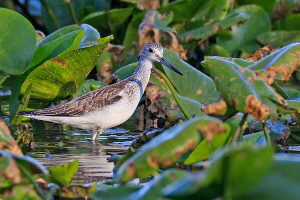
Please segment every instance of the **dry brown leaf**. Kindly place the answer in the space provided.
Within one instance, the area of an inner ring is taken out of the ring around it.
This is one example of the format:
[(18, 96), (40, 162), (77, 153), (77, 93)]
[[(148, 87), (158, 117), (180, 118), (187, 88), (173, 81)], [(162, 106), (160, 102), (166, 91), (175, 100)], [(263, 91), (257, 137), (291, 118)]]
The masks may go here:
[(0, 177), (5, 177), (8, 181), (9, 179), (12, 183), (16, 184), (19, 184), (20, 183), (22, 179), (21, 178), (21, 173), (19, 169), (15, 160), (16, 159), (10, 158), (9, 157), (10, 161), (8, 162), (10, 162), (9, 166), (5, 169), (6, 170), (0, 173)]
[(124, 53), (125, 47), (121, 45), (116, 45), (109, 43), (108, 44), (104, 51), (109, 53), (113, 56), (114, 60), (116, 63), (120, 63), (124, 58)]
[(0, 143), (0, 149), (3, 149), (9, 152), (20, 156), (24, 156), (21, 150), (18, 146), (16, 142), (12, 136), (11, 137), (10, 131), (3, 120), (1, 118), (0, 121), (0, 135), (3, 134), (3, 138), (7, 138), (9, 139), (1, 142)]
[[(270, 112), (271, 111), (269, 107), (261, 102), (257, 97), (253, 95), (249, 95), (246, 100), (246, 107), (244, 111), (244, 113), (248, 113), (252, 115), (259, 121), (264, 121), (264, 119), (266, 119)], [(274, 120), (276, 120), (275, 119), (271, 119)], [(272, 116), (270, 117), (272, 118)]]
[(147, 128), (160, 128), (158, 124), (158, 119), (160, 118), (165, 120), (166, 122), (167, 117), (167, 113), (164, 102), (161, 98), (162, 97), (166, 94), (158, 88), (158, 87), (154, 85), (150, 85), (149, 87), (148, 85), (145, 91), (145, 92), (147, 100), (147, 112), (145, 113), (146, 125)]
[(282, 20), (288, 16), (293, 13), (299, 13), (300, 11), (300, 2), (296, 1), (293, 1), (293, 6), (290, 6), (287, 0), (280, 0), (274, 5), (273, 9), (272, 18), (271, 16), (272, 21), (281, 20)]
[(245, 59), (247, 60), (250, 61), (258, 61), (270, 54), (273, 53), (272, 47), (266, 46), (262, 47), (264, 48), (259, 49), (253, 54), (249, 57)]
[(38, 178), (34, 181), (44, 190), (48, 189), (50, 187), (47, 182), (43, 179), (39, 177), (40, 178)]
[(155, 10), (159, 8), (160, 6), (160, 0), (139, 0), (138, 6), (140, 10)]
[(285, 65), (275, 66), (271, 66), (266, 69), (266, 70), (259, 72), (254, 71), (254, 73), (265, 80), (268, 85), (271, 85), (274, 81), (277, 75), (277, 74), (281, 74), (282, 78), (284, 81), (288, 81), (293, 71), (297, 70), (300, 64), (300, 59), (297, 60), (289, 63)]
[(209, 143), (210, 142), (211, 142), (214, 137), (221, 134), (225, 132), (225, 131), (224, 127), (219, 124), (219, 123), (211, 121), (209, 121), (207, 125), (203, 126), (198, 125), (196, 128), (202, 133)]
[(106, 82), (104, 81), (108, 81), (113, 74), (113, 69), (112, 69), (113, 67), (111, 62), (107, 61), (105, 62), (104, 62), (100, 68), (100, 70), (97, 75), (98, 76), (98, 80)]
[(168, 32), (160, 30), (154, 27), (154, 23), (155, 17), (156, 16), (160, 19), (170, 14), (168, 13), (160, 14), (156, 11), (148, 11), (139, 27), (139, 42), (138, 47), (140, 52), (141, 51), (145, 44), (149, 43), (150, 42), (154, 42), (160, 44), (162, 39), (167, 42), (165, 46), (164, 44), (164, 47), (172, 50), (178, 53), (180, 58), (186, 60), (186, 55), (187, 51), (183, 48), (175, 31), (168, 31)]

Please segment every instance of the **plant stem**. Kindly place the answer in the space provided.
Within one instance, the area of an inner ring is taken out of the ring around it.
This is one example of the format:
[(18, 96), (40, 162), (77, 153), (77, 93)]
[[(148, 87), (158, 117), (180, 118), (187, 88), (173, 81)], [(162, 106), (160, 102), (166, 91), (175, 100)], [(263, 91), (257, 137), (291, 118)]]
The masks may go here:
[(268, 128), (265, 122), (263, 124), (263, 131), (268, 145), (271, 145), (271, 138), (270, 137)]
[(300, 142), (300, 137), (293, 133), (291, 133), (290, 136), (292, 138), (298, 142)]
[(232, 144), (236, 141), (241, 141), (242, 139), (243, 134), (244, 130), (243, 125), (244, 127), (244, 123), (246, 122), (248, 115), (247, 113), (243, 115), (242, 119), (237, 128), (234, 135), (232, 140)]
[(40, 0), (40, 1), (42, 5), (45, 9), (48, 14), (52, 20), (54, 24), (56, 29), (60, 29), (61, 27), (61, 26), (54, 12), (50, 7), (45, 1), (46, 0)]
[(1, 78), (0, 79), (0, 84), (1, 86), (3, 82), (7, 79), (9, 75), (7, 74), (6, 74)]
[(27, 177), (31, 183), (32, 184), (33, 184), (35, 189), (36, 189), (38, 195), (43, 199), (45, 199), (45, 197), (44, 193), (40, 187), (39, 187), (35, 181), (36, 180), (33, 180), (32, 176), (24, 166), (20, 165), (18, 165), (19, 169), (20, 169), (21, 173)]
[(75, 24), (79, 24), (79, 22), (76, 16), (76, 15), (72, 2), (71, 1), (66, 3), (71, 14), (72, 18), (73, 19)]
[(191, 119), (192, 118), (190, 114), (187, 112), (179, 99), (178, 95), (169, 79), (168, 78), (168, 77), (159, 70), (155, 68), (152, 68), (152, 71), (156, 72), (158, 74), (163, 78), (170, 90), (175, 100), (182, 112), (185, 116), (187, 119)]
[(283, 98), (288, 100), (291, 98), (287, 95), (289, 94), (286, 94), (286, 93), (279, 85), (275, 80), (272, 85), (277, 91), (278, 92), (282, 95)]

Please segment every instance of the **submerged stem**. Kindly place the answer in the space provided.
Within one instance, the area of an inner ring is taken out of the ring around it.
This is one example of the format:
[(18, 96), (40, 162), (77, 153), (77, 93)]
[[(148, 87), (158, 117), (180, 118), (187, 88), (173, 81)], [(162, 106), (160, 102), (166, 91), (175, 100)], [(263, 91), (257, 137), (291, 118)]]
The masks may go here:
[(178, 95), (174, 88), (172, 84), (166, 75), (159, 70), (155, 68), (152, 68), (152, 71), (156, 72), (158, 74), (163, 78), (170, 90), (175, 100), (182, 112), (185, 116), (187, 119), (191, 119), (192, 118), (190, 114), (187, 112), (179, 99)]

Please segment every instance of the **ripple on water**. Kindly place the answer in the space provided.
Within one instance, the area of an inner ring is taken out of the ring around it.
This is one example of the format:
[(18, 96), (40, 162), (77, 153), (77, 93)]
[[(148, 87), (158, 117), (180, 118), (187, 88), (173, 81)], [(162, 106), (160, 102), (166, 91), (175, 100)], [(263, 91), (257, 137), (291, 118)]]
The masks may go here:
[(46, 123), (46, 128), (33, 126), (31, 131), (34, 135), (35, 145), (35, 149), (27, 154), (37, 159), (47, 167), (49, 167), (70, 162), (76, 159), (79, 159), (79, 170), (74, 177), (73, 183), (80, 184), (101, 181), (111, 179), (112, 175), (112, 171), (114, 166), (112, 162), (107, 161), (111, 154), (124, 154), (131, 143), (131, 141), (136, 137), (137, 133), (132, 133), (125, 129), (119, 128), (106, 130), (99, 138), (99, 142), (95, 143), (91, 141), (91, 136), (90, 131), (76, 129), (56, 124)]

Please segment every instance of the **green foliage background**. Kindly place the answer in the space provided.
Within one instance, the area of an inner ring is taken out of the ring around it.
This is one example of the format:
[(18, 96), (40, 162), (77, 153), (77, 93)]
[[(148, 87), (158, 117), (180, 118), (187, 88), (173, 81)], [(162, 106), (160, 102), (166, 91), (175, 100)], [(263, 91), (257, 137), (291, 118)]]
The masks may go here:
[[(0, 95), (1, 116), (10, 117), (10, 124), (22, 124), (22, 117), (16, 115), (17, 111), (43, 108), (55, 103), (69, 100), (83, 93), (105, 86), (106, 83), (86, 79), (93, 76), (92, 69), (96, 66), (98, 74), (105, 63), (110, 63), (112, 69), (119, 78), (123, 79), (131, 75), (135, 69), (139, 51), (145, 39), (150, 39), (170, 49), (164, 49), (164, 57), (186, 76), (179, 77), (160, 64), (154, 66), (162, 72), (157, 71), (151, 75), (150, 81), (165, 94), (162, 98), (169, 116), (169, 124), (181, 118), (183, 122), (166, 129), (153, 138), (144, 132), (145, 141), (138, 145), (141, 149), (135, 149), (136, 140), (124, 157), (119, 160), (113, 181), (97, 183), (87, 186), (71, 186), (71, 178), (78, 169), (78, 161), (47, 169), (31, 158), (23, 157), (3, 121), (0, 125), (0, 198), (13, 198), (49, 199), (53, 196), (64, 197), (90, 197), (97, 199), (299, 199), (299, 159), (297, 154), (283, 154), (289, 150), (289, 145), (299, 146), (300, 120), (300, 75), (298, 67), (300, 63), (300, 16), (299, 12), (300, 2), (288, 0), (249, 1), (245, 0), (218, 0), (214, 1), (198, 0), (169, 0), (155, 1), (129, 0), (117, 1), (95, 0), (84, 1), (80, 0), (39, 0), (40, 9), (33, 9), (29, 0), (22, 4), (17, 1), (0, 1), (0, 91), (12, 91)], [(266, 45), (272, 47), (275, 52), (264, 56), (258, 60), (246, 60), (251, 54)], [(133, 178), (150, 178), (148, 182), (141, 186), (128, 183)], [(121, 53), (116, 55), (113, 51), (104, 51), (109, 43), (122, 46), (115, 46)], [(36, 178), (40, 177), (52, 184), (45, 188)], [(150, 28), (150, 32), (142, 33), (145, 27)]]

